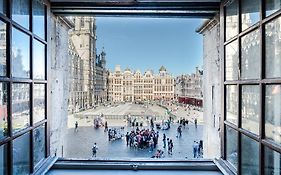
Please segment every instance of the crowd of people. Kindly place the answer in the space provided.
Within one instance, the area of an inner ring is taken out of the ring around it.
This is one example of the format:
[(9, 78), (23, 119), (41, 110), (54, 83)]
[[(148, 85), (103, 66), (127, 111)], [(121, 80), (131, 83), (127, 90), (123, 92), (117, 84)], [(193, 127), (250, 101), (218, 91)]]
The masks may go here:
[(155, 148), (158, 143), (159, 134), (158, 130), (156, 133), (153, 129), (141, 129), (141, 130), (137, 127), (136, 129), (131, 131), (130, 134), (128, 131), (127, 133), (125, 137), (126, 137), (126, 142), (127, 146), (133, 147), (136, 148), (144, 149), (145, 148), (149, 148), (151, 152)]

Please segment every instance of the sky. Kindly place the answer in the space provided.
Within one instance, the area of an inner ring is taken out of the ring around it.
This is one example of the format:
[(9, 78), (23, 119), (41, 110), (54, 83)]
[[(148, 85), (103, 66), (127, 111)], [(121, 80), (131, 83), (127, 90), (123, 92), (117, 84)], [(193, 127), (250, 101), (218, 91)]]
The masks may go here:
[(168, 18), (148, 18), (108, 17), (97, 17), (96, 20), (97, 32), (97, 50), (99, 54), (104, 46), (105, 50), (107, 63), (107, 68), (114, 72), (115, 65), (120, 64), (123, 71), (127, 67), (134, 71), (139, 70), (143, 73), (149, 69), (157, 73), (161, 65), (167, 68), (168, 72), (175, 76), (183, 74), (189, 74), (195, 72), (195, 67), (198, 66), (202, 69), (203, 59), (203, 43), (202, 36), (194, 31), (204, 22), (200, 19)]

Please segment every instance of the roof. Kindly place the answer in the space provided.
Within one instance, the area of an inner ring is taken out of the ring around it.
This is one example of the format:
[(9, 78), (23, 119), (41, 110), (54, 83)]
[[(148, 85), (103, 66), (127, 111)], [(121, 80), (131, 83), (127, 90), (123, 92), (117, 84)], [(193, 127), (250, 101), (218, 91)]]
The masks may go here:
[(217, 15), (215, 16), (214, 17), (214, 18), (207, 20), (204, 21), (202, 25), (201, 23), (201, 27), (200, 25), (196, 30), (197, 33), (202, 34), (207, 30), (211, 29), (212, 28), (217, 24), (219, 23), (219, 16)]
[(123, 71), (127, 71), (131, 72), (131, 71), (128, 67)]
[(165, 67), (162, 65), (159, 70), (160, 71), (167, 71)]

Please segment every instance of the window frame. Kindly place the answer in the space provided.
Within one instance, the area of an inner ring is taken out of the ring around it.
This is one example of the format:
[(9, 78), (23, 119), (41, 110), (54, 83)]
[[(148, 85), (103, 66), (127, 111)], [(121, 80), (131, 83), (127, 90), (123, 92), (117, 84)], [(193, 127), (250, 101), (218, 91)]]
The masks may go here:
[[(29, 155), (29, 168), (31, 174), (38, 170), (34, 168), (40, 166), (46, 161), (50, 154), (50, 145), (49, 132), (50, 130), (48, 114), (48, 93), (48, 73), (49, 65), (48, 59), (49, 55), (47, 51), (48, 49), (48, 40), (47, 35), (48, 21), (47, 16), (49, 16), (50, 6), (49, 2), (46, 0), (41, 1), (44, 5), (44, 21), (45, 25), (43, 29), (45, 32), (43, 38), (33, 33), (33, 0), (28, 0), (30, 8), (29, 9), (29, 27), (28, 29), (22, 26), (16, 22), (12, 20), (12, 0), (6, 0), (6, 9), (5, 14), (0, 13), (0, 20), (6, 24), (6, 68), (7, 71), (5, 76), (0, 76), (0, 83), (7, 83), (8, 94), (7, 92), (8, 102), (7, 104), (8, 108), (7, 112), (8, 120), (8, 134), (5, 138), (0, 140), (0, 146), (7, 146), (7, 154), (8, 156), (6, 164), (7, 168), (7, 174), (13, 174), (13, 141), (25, 134), (29, 133), (29, 146), (30, 150)], [(12, 89), (13, 83), (20, 83), (29, 84), (30, 88), (29, 95), (30, 112), (29, 117), (29, 121), (30, 125), (16, 133), (13, 133), (12, 128)], [(12, 31), (13, 27), (30, 38), (29, 43), (29, 59), (30, 75), (28, 78), (24, 78), (12, 77), (12, 67), (13, 63), (12, 58)], [(45, 87), (45, 116), (43, 120), (34, 124), (33, 122), (34, 96), (34, 84), (43, 84)], [(33, 130), (45, 124), (45, 139), (44, 137), (45, 145), (45, 151), (44, 160), (40, 161), (36, 166), (33, 162), (33, 147), (34, 149), (33, 140)], [(45, 71), (44, 69), (45, 79), (34, 79), (33, 74), (34, 65), (33, 46), (35, 41), (42, 43), (45, 47), (44, 52), (45, 56), (44, 63)]]
[[(237, 174), (241, 174), (241, 139), (242, 135), (244, 135), (259, 143), (259, 174), (264, 174), (264, 148), (265, 146), (270, 149), (279, 153), (281, 153), (281, 145), (270, 140), (265, 137), (265, 91), (266, 85), (281, 85), (281, 77), (275, 78), (266, 78), (266, 74), (265, 70), (266, 66), (265, 43), (265, 25), (269, 22), (281, 17), (281, 9), (266, 17), (266, 0), (260, 0), (260, 9), (259, 13), (260, 18), (259, 21), (243, 31), (241, 25), (241, 5), (242, 0), (237, 0), (238, 6), (237, 10), (238, 12), (238, 34), (226, 40), (226, 27), (225, 22), (226, 16), (226, 7), (232, 0), (224, 0), (221, 4), (220, 12), (221, 20), (220, 19), (221, 24), (220, 28), (221, 32), (221, 36), (220, 39), (222, 44), (220, 48), (222, 52), (221, 53), (222, 62), (221, 67), (221, 80), (222, 84), (221, 86), (223, 94), (221, 98), (222, 100), (222, 111), (223, 119), (220, 124), (222, 129), (221, 138), (221, 156), (224, 162), (233, 172)], [(260, 67), (259, 78), (257, 79), (250, 79), (242, 80), (241, 77), (241, 38), (245, 36), (251, 32), (255, 31), (256, 29), (260, 30), (260, 52), (261, 58), (259, 63)], [(242, 85), (258, 85), (259, 87), (260, 103), (258, 112), (260, 117), (259, 120), (259, 134), (257, 135), (246, 130), (242, 128), (242, 115), (241, 111), (242, 101)], [(225, 47), (231, 43), (236, 40), (238, 41), (238, 47), (239, 75), (238, 80), (226, 80), (225, 57), (226, 59)], [(234, 85), (238, 86), (238, 115), (237, 113), (238, 120), (238, 124), (237, 126), (227, 121), (226, 116), (226, 87), (230, 85)], [(237, 145), (238, 161), (238, 166), (237, 171), (226, 159), (226, 127), (229, 127), (233, 129), (238, 132), (238, 141)]]

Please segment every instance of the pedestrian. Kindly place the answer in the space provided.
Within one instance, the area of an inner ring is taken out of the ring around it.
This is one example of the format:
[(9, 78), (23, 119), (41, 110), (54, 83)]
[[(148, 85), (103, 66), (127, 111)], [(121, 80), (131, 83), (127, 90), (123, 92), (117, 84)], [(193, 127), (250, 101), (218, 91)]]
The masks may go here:
[(129, 141), (130, 137), (129, 132), (127, 132), (126, 137), (126, 141), (127, 147), (129, 145)]
[(177, 137), (181, 137), (182, 136), (182, 132), (181, 125), (177, 128), (177, 134), (178, 132)]
[(172, 155), (173, 147), (173, 143), (171, 138), (168, 143), (168, 154), (171, 155)]
[(157, 136), (153, 135), (155, 136), (151, 138), (153, 138), (153, 147), (156, 148), (157, 142)]
[(78, 122), (76, 120), (75, 125), (75, 132), (78, 132)]
[(150, 120), (151, 128), (154, 128), (154, 124), (152, 116)]
[(166, 136), (164, 132), (163, 137), (163, 148), (166, 148)]
[(154, 148), (154, 142), (152, 137), (149, 141), (149, 152), (152, 152)]
[(108, 131), (108, 124), (106, 120), (105, 125), (105, 127), (104, 132)]
[(197, 118), (194, 119), (195, 128), (197, 128)]
[(94, 145), (92, 148), (92, 157), (96, 157), (97, 152), (98, 148), (97, 144), (95, 142)]
[(200, 155), (200, 147), (198, 142), (196, 142), (196, 143), (197, 157), (196, 157), (197, 159)]
[(110, 142), (111, 138), (111, 129), (109, 129), (108, 132), (108, 139)]
[(170, 140), (170, 153), (172, 156), (173, 148), (173, 142), (171, 138)]
[(203, 140), (200, 140), (199, 143), (199, 154), (202, 158), (203, 152)]
[(193, 157), (196, 158), (197, 156), (197, 144), (195, 140), (192, 147), (193, 147)]

